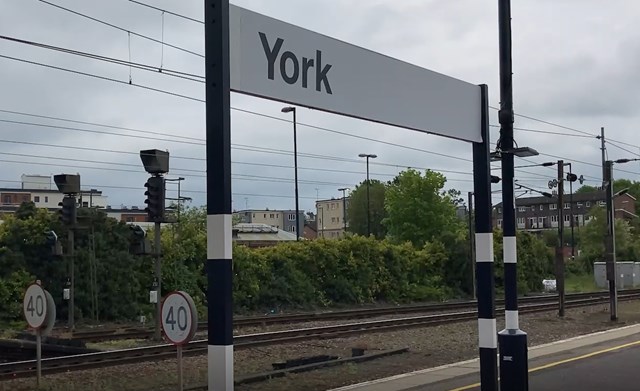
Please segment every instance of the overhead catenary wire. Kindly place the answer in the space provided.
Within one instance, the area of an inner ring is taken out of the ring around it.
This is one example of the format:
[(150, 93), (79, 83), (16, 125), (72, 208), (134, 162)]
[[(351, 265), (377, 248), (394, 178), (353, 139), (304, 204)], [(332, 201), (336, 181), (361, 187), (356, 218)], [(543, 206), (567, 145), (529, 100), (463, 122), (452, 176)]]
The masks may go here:
[(200, 20), (181, 14), (164, 9), (147, 4), (139, 1), (133, 0), (128, 0), (131, 2), (139, 5), (165, 13), (171, 15), (188, 20), (198, 23), (203, 24), (205, 23), (201, 20)]
[(73, 10), (45, 0), (38, 0), (43, 3), (82, 17), (107, 26), (130, 34), (174, 49), (200, 57), (204, 59), (204, 55), (200, 53), (175, 45), (167, 43), (140, 33), (135, 32), (129, 29), (124, 28), (89, 15)]

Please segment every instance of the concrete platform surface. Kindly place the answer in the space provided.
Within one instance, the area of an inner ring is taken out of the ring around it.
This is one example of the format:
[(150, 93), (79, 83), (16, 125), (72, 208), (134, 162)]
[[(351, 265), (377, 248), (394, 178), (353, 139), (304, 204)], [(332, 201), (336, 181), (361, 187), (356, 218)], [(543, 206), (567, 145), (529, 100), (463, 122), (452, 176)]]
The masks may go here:
[[(640, 324), (595, 333), (529, 348), (529, 364), (530, 372), (529, 381), (531, 390), (599, 390), (615, 391), (620, 390), (640, 390)], [(466, 361), (338, 388), (329, 391), (450, 391), (479, 390), (479, 359)]]

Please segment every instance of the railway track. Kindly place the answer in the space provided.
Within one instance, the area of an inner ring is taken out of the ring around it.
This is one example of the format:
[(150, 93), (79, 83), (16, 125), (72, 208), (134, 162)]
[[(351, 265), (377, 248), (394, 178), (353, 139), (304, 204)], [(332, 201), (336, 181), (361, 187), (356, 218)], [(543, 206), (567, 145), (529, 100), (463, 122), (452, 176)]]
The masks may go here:
[[(380, 332), (417, 327), (424, 327), (477, 319), (477, 311), (462, 311), (458, 312), (417, 316), (393, 319), (367, 321), (318, 327), (239, 335), (234, 338), (234, 349), (245, 349), (255, 347), (312, 340), (335, 338), (364, 333)], [(87, 369), (174, 358), (176, 353), (174, 345), (164, 345), (135, 348), (46, 359), (42, 360), (42, 373), (53, 373)], [(35, 360), (24, 361), (0, 364), (0, 379), (35, 376)], [(566, 308), (572, 308), (607, 303), (608, 297), (585, 297), (577, 298), (573, 296), (566, 301)], [(207, 340), (192, 341), (184, 347), (183, 355), (190, 356), (207, 353)], [(532, 303), (520, 307), (520, 313), (533, 313), (557, 309), (557, 303)], [(640, 300), (640, 291), (633, 292), (620, 292), (619, 301)], [(499, 307), (497, 313), (503, 313), (504, 309)]]
[[(243, 317), (234, 317), (234, 327), (264, 326), (276, 324), (289, 324), (315, 321), (350, 320), (389, 315), (402, 315), (420, 313), (427, 313), (458, 310), (474, 310), (477, 305), (477, 301), (463, 301), (432, 304), (425, 304), (415, 305), (344, 310), (329, 312), (305, 313)], [(71, 338), (88, 342), (95, 342), (118, 339), (135, 339), (148, 338), (153, 335), (153, 330), (148, 328), (127, 327), (127, 328), (100, 330), (82, 330), (74, 332)], [(523, 297), (518, 301), (522, 304), (530, 304), (557, 301), (557, 295), (539, 295), (541, 296)], [(587, 298), (608, 297), (608, 292), (600, 292), (580, 293), (566, 295), (567, 300), (575, 300)], [(629, 294), (640, 293), (640, 289), (619, 291), (623, 294)], [(207, 322), (201, 322), (198, 327), (199, 331), (207, 331)], [(497, 306), (503, 305), (503, 300), (497, 300)]]

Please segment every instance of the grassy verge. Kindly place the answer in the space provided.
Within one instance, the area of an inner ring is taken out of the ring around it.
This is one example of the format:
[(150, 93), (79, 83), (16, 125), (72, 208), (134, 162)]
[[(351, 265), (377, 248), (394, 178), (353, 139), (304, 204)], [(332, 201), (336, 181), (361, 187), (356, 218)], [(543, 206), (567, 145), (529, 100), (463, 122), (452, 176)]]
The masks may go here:
[(603, 289), (597, 287), (593, 274), (582, 274), (580, 275), (568, 275), (565, 282), (565, 288), (567, 293), (573, 293), (588, 292), (597, 291)]

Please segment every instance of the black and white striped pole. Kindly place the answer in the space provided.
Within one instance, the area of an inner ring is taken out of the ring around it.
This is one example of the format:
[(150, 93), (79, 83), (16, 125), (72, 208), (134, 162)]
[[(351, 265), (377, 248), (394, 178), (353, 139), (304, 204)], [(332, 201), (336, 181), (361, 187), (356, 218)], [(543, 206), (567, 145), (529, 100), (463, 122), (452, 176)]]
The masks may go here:
[(207, 263), (206, 267), (208, 284), (207, 292), (208, 310), (208, 389), (212, 391), (232, 391), (234, 386), (233, 377), (233, 345), (232, 290), (231, 162), (230, 111), (229, 19), (229, 0), (205, 0), (205, 51), (206, 105), (207, 229)]
[(478, 327), (481, 391), (498, 391), (497, 344), (497, 334), (495, 314), (494, 261), (493, 242), (491, 186), (489, 143), (488, 89), (486, 85), (481, 85), (482, 103), (481, 120), (482, 142), (473, 144), (474, 195), (475, 199), (475, 229), (476, 277), (478, 312)]
[(498, 147), (501, 152), (502, 174), (503, 222), (503, 249), (505, 304), (505, 329), (498, 334), (498, 340), (500, 349), (500, 385), (502, 391), (528, 391), (527, 334), (519, 329), (517, 286), (517, 266), (516, 227), (514, 179), (514, 150), (513, 127), (514, 122), (512, 76), (512, 52), (510, 0), (499, 0), (498, 14), (499, 22), (500, 103), (499, 120), (501, 126), (499, 143)]

